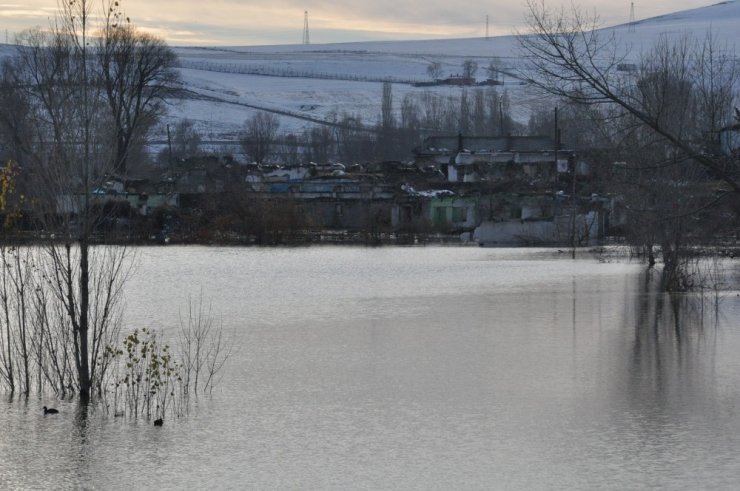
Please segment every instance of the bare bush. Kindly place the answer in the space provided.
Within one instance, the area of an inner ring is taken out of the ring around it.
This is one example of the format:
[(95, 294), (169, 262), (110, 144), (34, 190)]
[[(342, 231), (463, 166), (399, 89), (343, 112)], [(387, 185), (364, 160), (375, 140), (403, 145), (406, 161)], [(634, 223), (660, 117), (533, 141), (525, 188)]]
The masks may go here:
[(224, 337), (223, 324), (214, 325), (215, 321), (211, 306), (204, 307), (202, 295), (197, 301), (189, 299), (186, 318), (180, 317), (179, 345), (184, 389), (186, 394), (198, 394), (199, 388), (203, 392), (211, 392), (218, 381), (223, 367), (231, 355), (233, 347), (232, 343)]

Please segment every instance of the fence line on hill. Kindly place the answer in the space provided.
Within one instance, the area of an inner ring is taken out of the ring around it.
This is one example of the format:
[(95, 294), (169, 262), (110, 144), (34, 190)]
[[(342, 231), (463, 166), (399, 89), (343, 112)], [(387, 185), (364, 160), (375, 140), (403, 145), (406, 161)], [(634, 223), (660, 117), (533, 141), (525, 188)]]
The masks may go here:
[(252, 66), (233, 63), (222, 63), (207, 61), (201, 61), (179, 60), (179, 68), (214, 72), (247, 75), (292, 78), (305, 78), (327, 80), (337, 80), (359, 82), (368, 82), (379, 83), (388, 82), (402, 84), (412, 84), (424, 80), (419, 78), (407, 78), (388, 76), (380, 76), (319, 72), (314, 72), (280, 67)]

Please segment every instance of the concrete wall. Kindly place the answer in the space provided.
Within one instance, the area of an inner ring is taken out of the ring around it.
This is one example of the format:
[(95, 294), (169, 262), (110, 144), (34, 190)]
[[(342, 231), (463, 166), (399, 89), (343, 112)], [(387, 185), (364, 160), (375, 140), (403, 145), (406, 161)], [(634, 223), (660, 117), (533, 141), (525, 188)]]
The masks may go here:
[[(473, 231), (473, 240), (482, 245), (505, 245), (509, 246), (518, 245), (551, 244), (569, 244), (571, 240), (571, 216), (563, 215), (553, 220), (527, 221), (523, 220), (517, 221), (505, 221), (499, 222), (485, 221)], [(577, 215), (575, 230), (577, 243), (584, 245), (598, 243), (600, 229), (598, 212), (590, 212), (586, 215)]]

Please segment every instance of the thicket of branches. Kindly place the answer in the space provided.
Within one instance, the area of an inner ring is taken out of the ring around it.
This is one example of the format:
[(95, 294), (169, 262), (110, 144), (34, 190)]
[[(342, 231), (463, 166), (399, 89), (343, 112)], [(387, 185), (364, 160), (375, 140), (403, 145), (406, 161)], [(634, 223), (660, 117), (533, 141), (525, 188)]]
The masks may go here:
[(366, 121), (360, 116), (347, 113), (330, 115), (331, 126), (315, 126), (299, 134), (279, 133), (277, 119), (260, 112), (245, 122), (240, 138), (247, 157), (255, 162), (282, 163), (290, 165), (311, 161), (321, 163), (336, 161), (349, 164), (383, 160), (406, 160), (412, 157), (412, 149), (422, 143), (424, 137), (435, 134), (455, 134), (499, 136), (524, 134), (528, 129), (514, 120), (510, 98), (505, 90), (500, 92), (496, 87), (465, 89), (454, 95), (443, 95), (430, 91), (406, 95), (399, 104), (394, 102), (392, 84), (385, 82), (379, 103), (380, 111), (376, 122)]
[[(92, 246), (93, 231), (108, 218), (108, 208), (96, 202), (93, 192), (113, 173), (125, 173), (133, 155), (159, 117), (164, 99), (170, 94), (177, 79), (174, 54), (162, 40), (136, 30), (125, 15), (119, 1), (104, 2), (102, 15), (93, 14), (92, 1), (70, 0), (59, 3), (59, 13), (48, 30), (29, 29), (18, 37), (18, 53), (4, 61), (0, 73), (0, 130), (10, 162), (4, 169), (23, 168), (24, 183), (15, 183), (16, 174), (3, 173), (2, 206), (8, 217), (10, 209), (24, 205), (32, 216), (41, 242), (35, 247), (16, 247), (3, 240), (0, 250), (0, 386), (19, 393), (48, 390), (60, 396), (77, 394), (84, 403), (96, 394), (105, 396), (111, 368), (117, 365), (116, 357), (122, 309), (122, 292), (132, 264), (131, 252), (124, 246)], [(161, 358), (157, 358), (157, 368), (163, 367)]]
[[(533, 85), (557, 99), (580, 125), (565, 133), (577, 149), (590, 149), (593, 160), (601, 164), (598, 170), (601, 185), (619, 197), (627, 215), (627, 237), (634, 246), (643, 252), (652, 266), (658, 254), (662, 258), (665, 287), (673, 291), (691, 288), (693, 281), (686, 267), (699, 246), (711, 245), (717, 239), (728, 239), (736, 231), (740, 201), (740, 164), (737, 158), (721, 155), (719, 149), (719, 129), (732, 123), (737, 102), (740, 67), (733, 49), (718, 42), (711, 32), (700, 38), (687, 34), (662, 36), (650, 47), (637, 54), (619, 43), (615, 31), (600, 31), (598, 18), (577, 8), (555, 10), (533, 0), (527, 2), (529, 31), (518, 36), (518, 41), (526, 64), (522, 74)], [(549, 124), (541, 116), (533, 118), (532, 125)]]
[[(187, 411), (189, 400), (200, 393), (212, 391), (232, 350), (231, 340), (226, 338), (220, 324), (216, 324), (212, 310), (204, 308), (202, 300), (188, 302), (188, 314), (181, 319), (178, 334), (171, 336), (171, 345), (164, 342), (161, 335), (152, 329), (142, 328), (121, 337), (122, 300), (121, 289), (133, 263), (126, 250), (105, 248), (92, 263), (90, 327), (90, 358), (96, 362), (90, 367), (93, 393), (113, 413), (146, 418), (163, 417), (166, 413), (181, 414)], [(74, 395), (79, 389), (78, 358), (79, 342), (74, 329), (69, 326), (67, 279), (45, 249), (37, 247), (1, 245), (0, 250), (0, 389), (15, 393), (52, 393), (59, 397)], [(62, 260), (74, 262), (74, 257)], [(111, 269), (114, 263), (120, 270)]]

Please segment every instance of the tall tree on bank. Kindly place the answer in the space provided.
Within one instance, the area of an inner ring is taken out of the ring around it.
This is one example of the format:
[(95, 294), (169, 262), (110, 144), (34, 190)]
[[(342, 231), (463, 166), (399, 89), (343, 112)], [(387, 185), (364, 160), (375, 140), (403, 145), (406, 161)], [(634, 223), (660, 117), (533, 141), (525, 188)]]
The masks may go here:
[(392, 84), (387, 81), (382, 84), (381, 114), (378, 140), (379, 145), (378, 152), (378, 157), (384, 160), (389, 160), (393, 158), (397, 144), (397, 136), (396, 120), (393, 108), (393, 101)]
[(164, 101), (173, 94), (179, 81), (179, 74), (176, 70), (176, 56), (163, 40), (148, 34), (140, 32), (130, 24), (129, 18), (125, 16), (118, 1), (109, 6), (104, 26), (98, 38), (97, 54), (99, 58), (100, 79), (105, 91), (105, 98), (109, 107), (115, 133), (115, 147), (114, 168), (117, 173), (125, 174), (132, 145), (150, 129), (160, 115)]

